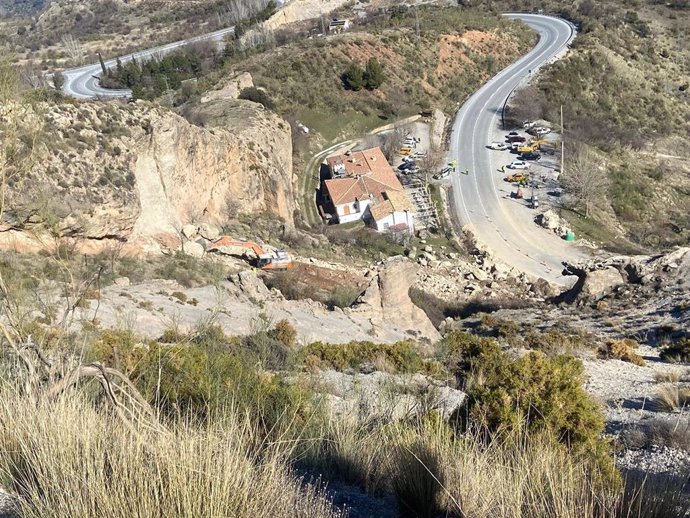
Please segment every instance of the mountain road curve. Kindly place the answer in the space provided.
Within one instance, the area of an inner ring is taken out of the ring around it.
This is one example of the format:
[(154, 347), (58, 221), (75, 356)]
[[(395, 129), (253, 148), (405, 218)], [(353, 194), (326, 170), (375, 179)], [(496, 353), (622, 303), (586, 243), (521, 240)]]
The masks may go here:
[[(101, 87), (99, 82), (102, 71), (99, 63), (63, 71), (64, 81), (62, 89), (64, 93), (73, 97), (83, 99), (114, 98), (126, 98), (131, 97), (131, 90), (125, 89), (121, 90), (113, 89), (108, 89)], [(130, 61), (134, 58), (140, 60), (163, 55), (181, 47), (198, 42), (215, 41), (220, 42), (229, 34), (233, 32), (234, 27), (229, 27), (210, 33), (133, 53), (119, 58), (122, 63)], [(105, 61), (105, 67), (110, 68), (116, 65), (117, 58)]]
[(452, 207), (459, 222), (467, 229), (498, 259), (510, 266), (535, 278), (541, 277), (552, 283), (568, 286), (574, 282), (574, 278), (562, 276), (562, 261), (574, 261), (586, 258), (587, 254), (571, 242), (567, 242), (552, 232), (537, 226), (533, 221), (534, 211), (524, 206), (524, 201), (512, 199), (499, 169), (517, 157), (505, 151), (492, 151), (486, 148), (488, 143), (505, 135), (500, 126), (503, 107), (513, 91), (525, 82), (527, 78), (543, 65), (556, 59), (565, 52), (576, 34), (574, 27), (563, 19), (542, 15), (512, 13), (505, 16), (523, 21), (540, 36), (533, 50), (492, 78), (463, 105), (456, 116), (450, 138), (450, 159), (457, 161), (456, 171), (451, 176), (453, 202)]

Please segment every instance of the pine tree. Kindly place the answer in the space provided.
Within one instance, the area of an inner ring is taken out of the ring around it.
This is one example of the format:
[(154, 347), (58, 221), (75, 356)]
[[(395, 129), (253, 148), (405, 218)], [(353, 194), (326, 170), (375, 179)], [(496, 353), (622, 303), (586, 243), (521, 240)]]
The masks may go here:
[(364, 72), (360, 66), (355, 62), (351, 62), (343, 76), (344, 82), (346, 87), (354, 91), (360, 91), (364, 86)]
[(103, 76), (107, 76), (108, 70), (103, 60), (102, 56), (100, 52), (98, 52), (98, 56), (102, 72)]
[(366, 89), (373, 90), (379, 88), (383, 84), (385, 77), (382, 65), (378, 61), (377, 59), (372, 57), (367, 61), (365, 74), (364, 75)]

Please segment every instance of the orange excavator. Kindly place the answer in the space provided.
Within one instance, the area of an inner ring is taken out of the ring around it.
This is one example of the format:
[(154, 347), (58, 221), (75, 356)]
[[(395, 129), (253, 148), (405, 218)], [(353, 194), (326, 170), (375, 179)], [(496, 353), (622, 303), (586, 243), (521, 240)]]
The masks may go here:
[(247, 240), (235, 239), (229, 236), (223, 236), (214, 242), (212, 246), (207, 250), (210, 252), (215, 252), (232, 256), (239, 257), (247, 261), (252, 265), (265, 271), (285, 270), (293, 268), (293, 262), (291, 256), (283, 250), (268, 251), (256, 242)]

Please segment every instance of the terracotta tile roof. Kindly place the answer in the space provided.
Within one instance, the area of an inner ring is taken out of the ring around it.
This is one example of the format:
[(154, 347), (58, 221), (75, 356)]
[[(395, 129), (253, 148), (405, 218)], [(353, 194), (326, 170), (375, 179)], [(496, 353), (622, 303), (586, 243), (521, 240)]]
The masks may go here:
[(379, 148), (373, 148), (364, 151), (354, 152), (349, 155), (340, 155), (329, 157), (326, 162), (332, 171), (339, 166), (344, 166), (346, 174), (344, 178), (336, 178), (325, 181), (325, 187), (334, 204), (339, 205), (369, 198), (380, 198), (384, 191), (404, 191), (396, 175)]
[(414, 206), (407, 196), (402, 192), (393, 191), (389, 192), (387, 191), (382, 194), (382, 198), (370, 208), (372, 218), (376, 221), (383, 219), (394, 212), (398, 212), (407, 211), (412, 213), (416, 212)]

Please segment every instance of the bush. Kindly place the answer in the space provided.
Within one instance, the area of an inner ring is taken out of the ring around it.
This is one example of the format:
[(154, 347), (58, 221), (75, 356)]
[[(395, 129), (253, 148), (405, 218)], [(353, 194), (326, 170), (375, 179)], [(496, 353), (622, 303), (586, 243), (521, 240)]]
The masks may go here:
[(399, 342), (392, 344), (378, 344), (370, 342), (353, 342), (341, 345), (318, 342), (312, 343), (302, 349), (299, 354), (299, 362), (314, 368), (329, 368), (339, 371), (345, 371), (349, 369), (358, 370), (367, 364), (372, 367), (386, 365), (388, 370), (395, 373), (414, 373), (419, 372), (439, 375), (441, 370), (435, 362), (423, 359), (413, 343), (408, 341)]
[(298, 387), (285, 384), (280, 376), (266, 377), (259, 374), (256, 369), (256, 353), (243, 351), (236, 339), (228, 339), (217, 325), (207, 323), (200, 326), (192, 337), (189, 345), (149, 343), (138, 345), (130, 332), (106, 332), (88, 354), (90, 358), (119, 369), (129, 376), (148, 401), (168, 417), (183, 416), (206, 420), (211, 416), (227, 412), (231, 404), (255, 420), (257, 426), (268, 433), (280, 420), (284, 412), (303, 417), (312, 412), (312, 401)]
[(674, 363), (682, 362), (686, 363), (690, 362), (690, 338), (683, 338), (678, 341), (662, 348), (660, 352), (660, 358), (664, 361)]
[(266, 108), (272, 110), (276, 107), (268, 94), (263, 90), (259, 89), (255, 87), (249, 87), (242, 90), (239, 95), (239, 99), (243, 99), (262, 104)]
[(382, 65), (378, 61), (377, 59), (372, 57), (367, 61), (366, 68), (364, 75), (365, 87), (370, 90), (378, 89), (383, 83), (385, 78)]
[(354, 91), (358, 91), (362, 89), (365, 85), (364, 72), (360, 66), (360, 65), (355, 62), (351, 62), (347, 69), (342, 76), (343, 83), (346, 88)]
[(630, 339), (624, 339), (622, 340), (613, 340), (608, 342), (605, 347), (603, 353), (606, 358), (611, 358), (618, 359), (622, 361), (632, 363), (639, 366), (645, 366), (646, 364), (643, 358), (633, 350), (639, 345), (634, 340)]
[(462, 332), (450, 332), (440, 343), (448, 364), (467, 392), (467, 414), (458, 418), (462, 428), (478, 428), (490, 438), (501, 432), (523, 430), (530, 434), (544, 432), (552, 434), (577, 453), (590, 456), (608, 476), (614, 472), (613, 464), (608, 456), (608, 443), (600, 437), (604, 429), (604, 418), (600, 409), (589, 397), (582, 387), (584, 379), (584, 368), (581, 361), (570, 356), (561, 355), (551, 358), (537, 352), (531, 352), (521, 357), (513, 358), (503, 352), (497, 342), (491, 339), (475, 337)]
[(293, 325), (286, 319), (282, 319), (276, 323), (275, 327), (268, 334), (274, 339), (291, 348), (295, 346), (297, 335), (297, 331)]

